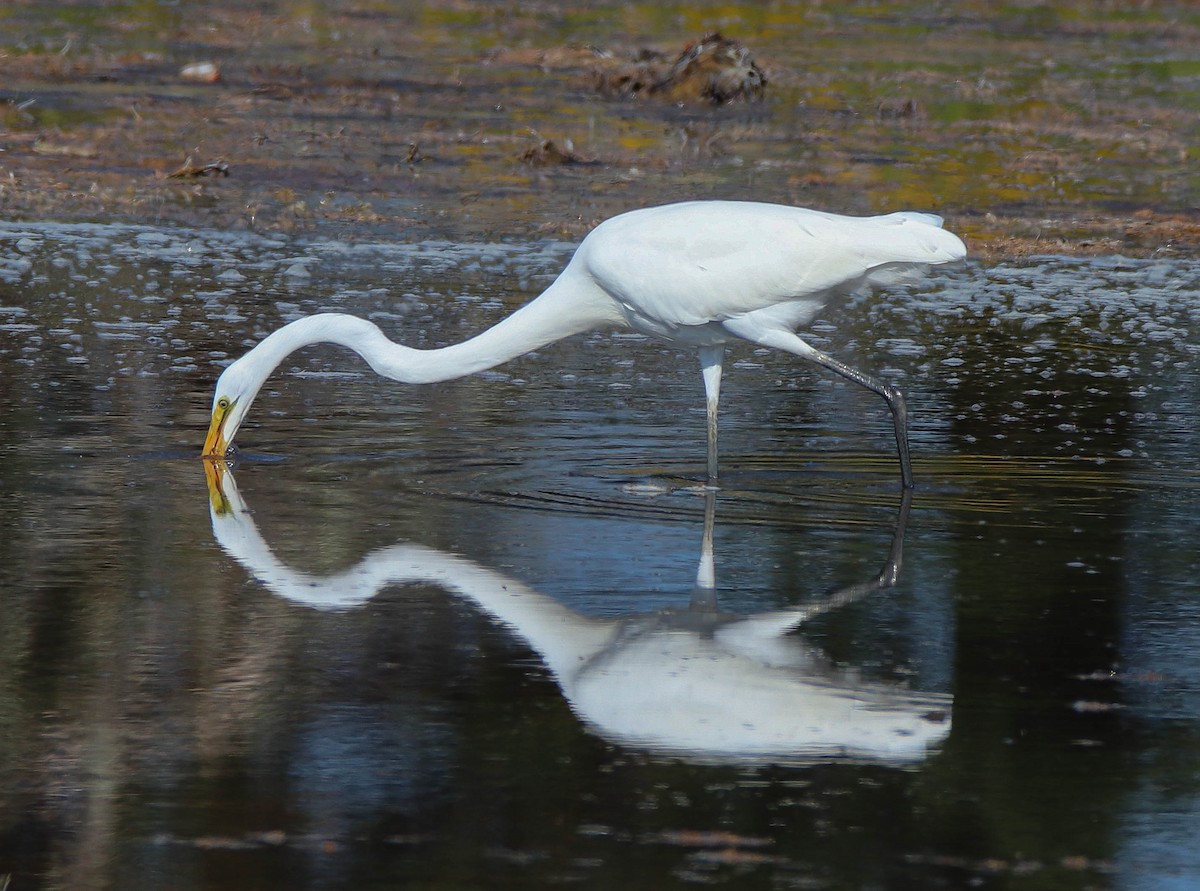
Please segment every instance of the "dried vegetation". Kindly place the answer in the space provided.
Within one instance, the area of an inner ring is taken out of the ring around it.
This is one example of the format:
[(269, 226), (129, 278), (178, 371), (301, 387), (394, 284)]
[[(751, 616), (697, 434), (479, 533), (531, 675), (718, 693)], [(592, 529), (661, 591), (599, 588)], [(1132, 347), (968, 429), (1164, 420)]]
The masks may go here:
[(431, 3), (408, 16), (358, 8), (330, 10), (318, 22), (307, 12), (214, 3), (200, 20), (176, 11), (166, 22), (146, 22), (141, 7), (113, 10), (92, 33), (63, 25), (45, 5), (17, 4), (0, 41), (0, 203), (11, 218), (93, 219), (279, 229), (376, 226), (393, 238), (579, 236), (598, 220), (626, 208), (688, 197), (752, 198), (867, 213), (912, 207), (937, 211), (968, 236), (975, 255), (1190, 251), (1200, 244), (1193, 152), (1200, 125), (1196, 117), (1198, 15), (1157, 6), (1128, 12), (1058, 3), (1039, 14), (981, 6), (979, 21), (897, 17), (884, 8), (852, 17), (818, 6), (721, 19), (722, 32), (633, 37), (596, 29), (594, 16), (574, 30), (596, 41), (572, 40), (571, 13), (540, 6), (507, 11), (466, 1), (446, 7)]

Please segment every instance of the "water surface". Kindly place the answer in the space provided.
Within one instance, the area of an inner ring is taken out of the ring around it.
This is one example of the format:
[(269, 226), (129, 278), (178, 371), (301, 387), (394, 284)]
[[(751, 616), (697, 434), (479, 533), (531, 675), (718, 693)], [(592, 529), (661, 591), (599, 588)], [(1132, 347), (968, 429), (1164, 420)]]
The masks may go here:
[[(0, 576), (0, 871), (17, 888), (415, 887), (666, 887), (715, 882), (747, 887), (1185, 887), (1200, 880), (1193, 840), (1200, 810), (1200, 622), (1196, 300), (1200, 269), (1193, 261), (1043, 258), (943, 272), (911, 290), (856, 301), (811, 326), (813, 343), (906, 387), (912, 407), (915, 492), (896, 586), (864, 593), (774, 641), (734, 642), (794, 684), (852, 685), (947, 712), (938, 732), (905, 757), (867, 746), (779, 753), (715, 753), (613, 731), (555, 667), (554, 642), (621, 626), (631, 638), (692, 603), (705, 522), (702, 390), (695, 358), (632, 336), (584, 335), (473, 378), (420, 388), (381, 381), (341, 350), (319, 347), (291, 357), (267, 385), (242, 433), (231, 514), (212, 498), (198, 454), (218, 370), (267, 332), (302, 313), (335, 308), (370, 317), (410, 345), (444, 345), (489, 325), (543, 287), (569, 256), (569, 243), (401, 243), (260, 236), (195, 229), (10, 223), (0, 226), (0, 503), (5, 531)], [(718, 608), (735, 618), (787, 614), (878, 578), (902, 512), (889, 418), (878, 398), (785, 357), (746, 348), (732, 355), (724, 394), (722, 472), (712, 533)], [(525, 592), (533, 622), (561, 624), (561, 639), (504, 620), (447, 575), (446, 567)], [(281, 584), (282, 569), (345, 598), (331, 605)], [(670, 646), (723, 639), (702, 625), (665, 627)], [(415, 554), (444, 568), (414, 579)], [(358, 583), (386, 562), (380, 585)]]

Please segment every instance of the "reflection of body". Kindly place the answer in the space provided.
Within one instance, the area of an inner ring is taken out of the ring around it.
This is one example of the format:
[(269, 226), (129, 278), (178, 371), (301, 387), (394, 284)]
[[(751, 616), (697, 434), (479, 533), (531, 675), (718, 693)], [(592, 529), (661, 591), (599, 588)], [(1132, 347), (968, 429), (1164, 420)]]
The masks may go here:
[(709, 479), (717, 477), (717, 414), (725, 348), (739, 340), (795, 355), (860, 384), (885, 399), (892, 413), (903, 484), (912, 487), (905, 401), (899, 389), (847, 365), (811, 346), (794, 332), (831, 301), (860, 288), (892, 284), (932, 266), (962, 260), (966, 249), (958, 237), (941, 229), (941, 218), (916, 212), (857, 218), (786, 206), (748, 202), (698, 201), (632, 211), (603, 222), (583, 240), (568, 266), (540, 296), (488, 330), (464, 342), (439, 349), (415, 349), (392, 342), (371, 321), (335, 312), (301, 318), (272, 333), (250, 352), (227, 367), (217, 382), (203, 456), (223, 459), (258, 392), (274, 368), (292, 351), (317, 343), (336, 343), (358, 352), (379, 375), (409, 383), (431, 383), (477, 373), (566, 337), (600, 328), (629, 329), (698, 353), (706, 392)]
[(364, 604), (386, 585), (420, 581), (448, 588), (506, 624), (541, 655), (576, 714), (607, 739), (702, 760), (791, 761), (824, 758), (872, 759), (897, 762), (917, 760), (949, 733), (950, 696), (909, 692), (898, 684), (861, 681), (854, 671), (835, 667), (813, 647), (787, 633), (817, 613), (892, 584), (898, 564), (904, 512), (890, 559), (878, 577), (811, 606), (740, 617), (717, 611), (713, 594), (711, 492), (697, 590), (690, 608), (606, 620), (584, 616), (514, 580), (465, 559), (417, 545), (396, 545), (372, 552), (351, 570), (319, 578), (288, 568), (276, 558), (257, 530), (231, 477), (219, 462), (207, 462), (214, 534), (220, 545), (277, 595), (317, 610), (344, 610)]

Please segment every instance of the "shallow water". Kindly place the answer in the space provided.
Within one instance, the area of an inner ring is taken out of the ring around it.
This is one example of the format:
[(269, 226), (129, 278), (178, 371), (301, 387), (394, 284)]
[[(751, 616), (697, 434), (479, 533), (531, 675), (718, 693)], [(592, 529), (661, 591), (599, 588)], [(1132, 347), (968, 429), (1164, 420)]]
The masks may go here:
[[(197, 457), (219, 368), (267, 332), (301, 313), (334, 308), (369, 316), (410, 344), (443, 345), (487, 326), (543, 287), (570, 255), (570, 244), (387, 244), (101, 225), (0, 224), (0, 471), (4, 528), (0, 617), (0, 871), (14, 888), (529, 887), (570, 882), (596, 888), (735, 883), (740, 887), (1185, 887), (1199, 881), (1200, 640), (1197, 295), (1200, 266), (1190, 261), (1044, 259), (941, 273), (911, 290), (856, 301), (812, 326), (812, 341), (907, 388), (912, 406), (915, 491), (896, 586), (872, 591), (902, 514), (888, 418), (877, 398), (781, 356), (743, 348), (730, 361), (722, 413), (722, 478), (712, 536), (720, 618), (693, 599), (705, 523), (702, 391), (694, 358), (629, 335), (578, 337), (474, 378), (417, 389), (379, 380), (334, 348), (294, 355), (269, 382), (239, 438), (243, 461), (211, 491)], [(728, 681), (749, 710), (762, 689), (791, 699), (745, 725), (753, 742), (715, 741), (707, 692)], [(848, 689), (881, 697), (916, 727), (872, 743), (847, 706), (822, 719), (821, 695), (845, 704)], [(847, 590), (855, 596), (780, 639), (747, 617), (789, 615)], [(763, 742), (771, 719), (812, 715), (790, 752)], [(692, 736), (668, 738), (664, 710), (693, 701)], [(673, 684), (686, 669), (705, 679), (684, 695)]]

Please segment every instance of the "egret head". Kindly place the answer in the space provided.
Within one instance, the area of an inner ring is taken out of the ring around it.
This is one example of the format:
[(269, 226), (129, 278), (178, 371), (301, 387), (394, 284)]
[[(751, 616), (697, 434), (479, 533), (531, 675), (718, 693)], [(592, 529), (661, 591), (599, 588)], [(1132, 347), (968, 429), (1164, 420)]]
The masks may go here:
[(213, 400), (211, 420), (202, 454), (203, 458), (220, 459), (224, 458), (262, 383), (262, 378), (246, 362), (247, 356), (227, 367), (217, 381)]

